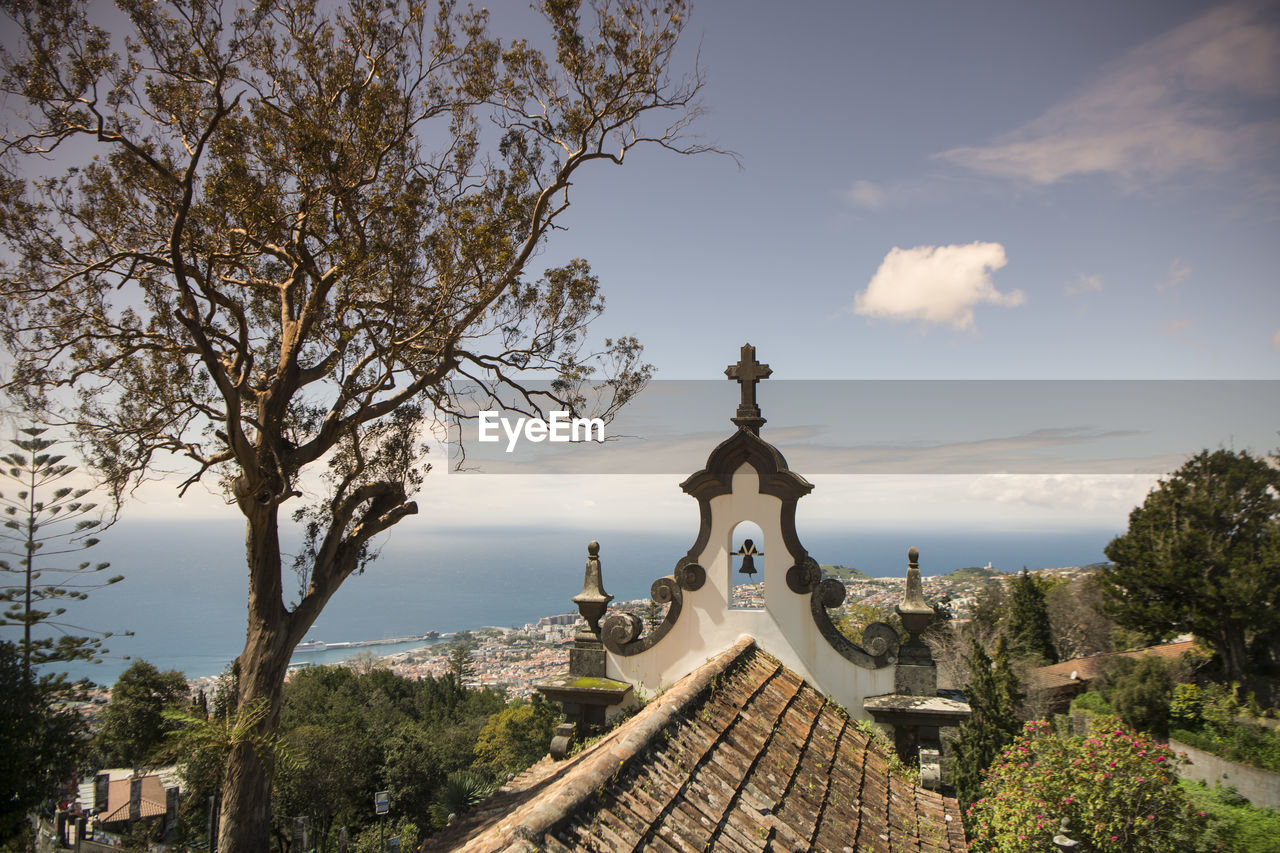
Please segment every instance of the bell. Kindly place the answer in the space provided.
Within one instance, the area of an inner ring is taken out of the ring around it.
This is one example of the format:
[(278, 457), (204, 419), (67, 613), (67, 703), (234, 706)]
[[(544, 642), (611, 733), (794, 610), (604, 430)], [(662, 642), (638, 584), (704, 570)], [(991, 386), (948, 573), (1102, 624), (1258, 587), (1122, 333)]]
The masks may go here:
[(753, 556), (763, 556), (763, 552), (757, 551), (752, 539), (746, 539), (740, 547), (735, 553), (736, 556), (741, 556), (743, 560), (740, 570), (740, 574), (753, 575), (757, 573), (754, 563)]

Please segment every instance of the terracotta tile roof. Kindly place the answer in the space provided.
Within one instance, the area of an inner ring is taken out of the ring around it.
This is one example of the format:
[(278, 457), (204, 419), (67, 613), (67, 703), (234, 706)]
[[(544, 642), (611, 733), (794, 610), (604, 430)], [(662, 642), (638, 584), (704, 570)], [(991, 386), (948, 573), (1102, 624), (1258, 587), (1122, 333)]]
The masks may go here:
[(562, 762), (543, 761), (502, 790), (465, 821), (428, 840), (427, 850), (503, 851), (656, 850), (661, 851), (758, 850), (967, 851), (956, 801), (919, 787), (890, 771), (889, 759), (837, 706), (745, 637), (655, 699), (630, 720), (575, 757)]
[(1086, 682), (1098, 676), (1105, 662), (1111, 659), (1124, 657), (1137, 658), (1152, 655), (1174, 661), (1184, 653), (1195, 651), (1196, 641), (1181, 642), (1169, 643), (1138, 650), (1073, 659), (1056, 664), (1041, 667), (1031, 670), (1028, 675), (1029, 686), (1038, 689), (1048, 689)]
[[(108, 790), (108, 808), (99, 818), (99, 822), (106, 823), (129, 820), (130, 779), (110, 780)], [(164, 815), (166, 811), (166, 793), (158, 775), (149, 775), (142, 778), (141, 805), (141, 817), (145, 818)]]

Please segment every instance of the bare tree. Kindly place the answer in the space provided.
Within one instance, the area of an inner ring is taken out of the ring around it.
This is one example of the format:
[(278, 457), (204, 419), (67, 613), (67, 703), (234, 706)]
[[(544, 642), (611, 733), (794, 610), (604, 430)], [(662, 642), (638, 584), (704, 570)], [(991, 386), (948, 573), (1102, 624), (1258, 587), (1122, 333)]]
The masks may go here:
[[(598, 281), (581, 259), (532, 277), (529, 266), (568, 206), (571, 184), (592, 160), (618, 164), (641, 143), (688, 154), (711, 149), (684, 137), (699, 108), (700, 76), (672, 77), (671, 65), (686, 11), (682, 2), (549, 0), (541, 5), (552, 53), (491, 36), (484, 10), (353, 0), (340, 4), (267, 0), (236, 9), (217, 0), (117, 0), (130, 31), (109, 33), (91, 23), (86, 0), (0, 0), (11, 21), (0, 86), (8, 97), (0, 196), (0, 235), (11, 253), (0, 271), (1, 333), (14, 358), (13, 388), (30, 389), (51, 410), (74, 396), (62, 416), (80, 430), (96, 465), (120, 494), (177, 457), (189, 460), (181, 488), (216, 476), (246, 520), (249, 627), (235, 670), (242, 708), (264, 699), (263, 738), (277, 726), (283, 676), (290, 655), (344, 579), (371, 558), (370, 541), (418, 509), (410, 498), (423, 481), (421, 427), (441, 413), (458, 412), (463, 385), (474, 385), (526, 408), (578, 408), (578, 387), (598, 361), (609, 367), (607, 408), (622, 404), (648, 376), (635, 339), (608, 341), (594, 354), (584, 346), (585, 327), (603, 307)], [(249, 745), (236, 744), (228, 756), (220, 834), (222, 850), (263, 850), (268, 842), (271, 769)], [(285, 601), (280, 513), (291, 511), (302, 526), (300, 599)], [(556, 380), (542, 397), (521, 383), (531, 369)], [(304, 472), (319, 469), (324, 487), (303, 484)]]
[(1046, 601), (1054, 644), (1062, 661), (1113, 651), (1112, 635), (1117, 626), (1115, 622), (1100, 612), (1102, 593), (1095, 579), (1091, 576), (1058, 586), (1047, 592)]

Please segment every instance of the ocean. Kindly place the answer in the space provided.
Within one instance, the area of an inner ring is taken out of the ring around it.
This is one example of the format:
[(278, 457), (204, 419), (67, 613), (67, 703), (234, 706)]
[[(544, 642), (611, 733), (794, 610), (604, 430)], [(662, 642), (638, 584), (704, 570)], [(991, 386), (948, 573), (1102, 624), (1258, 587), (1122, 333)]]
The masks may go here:
[[(618, 601), (647, 598), (651, 581), (668, 572), (693, 543), (696, 527), (684, 533), (501, 527), (430, 531), (421, 524), (389, 534), (378, 558), (363, 574), (350, 577), (330, 602), (307, 637), (327, 642), (367, 641), (493, 626), (516, 626), (575, 609), (570, 598), (581, 590), (587, 541), (600, 540), (604, 586)], [(73, 605), (66, 617), (71, 624), (133, 634), (107, 639), (110, 652), (102, 663), (69, 665), (69, 674), (109, 686), (133, 660), (144, 659), (162, 669), (178, 669), (190, 677), (218, 674), (242, 648), (246, 623), (246, 584), (242, 525), (231, 519), (193, 523), (124, 521), (104, 534), (92, 557), (112, 562), (109, 574), (123, 573), (125, 581), (90, 594), (89, 601)], [(853, 566), (875, 577), (904, 574), (907, 547), (919, 547), (925, 576), (989, 563), (1004, 571), (1087, 564), (1104, 560), (1103, 549), (1118, 530), (994, 531), (931, 529), (927, 534), (881, 527), (801, 531), (801, 540), (818, 562)], [(353, 651), (298, 655), (294, 659), (333, 663)], [(380, 655), (412, 646), (366, 647)], [(286, 574), (286, 593), (296, 589), (292, 574)]]

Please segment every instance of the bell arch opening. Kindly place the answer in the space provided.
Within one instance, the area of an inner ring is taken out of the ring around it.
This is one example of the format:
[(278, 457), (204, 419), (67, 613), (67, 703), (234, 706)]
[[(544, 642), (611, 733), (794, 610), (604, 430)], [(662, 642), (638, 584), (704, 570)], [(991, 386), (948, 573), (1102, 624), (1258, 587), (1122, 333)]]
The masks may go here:
[(765, 605), (765, 589), (764, 579), (766, 544), (761, 527), (753, 521), (741, 521), (732, 529), (728, 546), (729, 555), (729, 606), (734, 609), (763, 609)]

